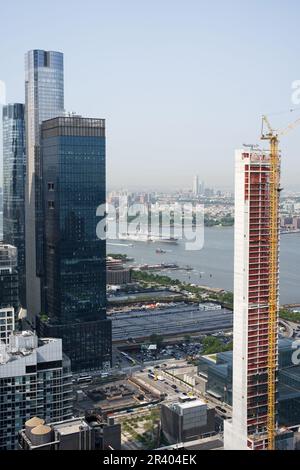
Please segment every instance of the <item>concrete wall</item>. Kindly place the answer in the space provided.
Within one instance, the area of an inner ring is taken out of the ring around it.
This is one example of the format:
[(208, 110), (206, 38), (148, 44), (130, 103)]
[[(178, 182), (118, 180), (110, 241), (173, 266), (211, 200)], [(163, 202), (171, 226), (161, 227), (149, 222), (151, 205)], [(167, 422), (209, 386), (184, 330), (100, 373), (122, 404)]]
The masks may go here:
[(244, 447), (247, 437), (247, 360), (248, 338), (248, 293), (249, 237), (249, 211), (248, 202), (245, 202), (245, 162), (242, 158), (243, 150), (237, 150), (235, 156), (235, 224), (234, 257), (234, 330), (233, 369), (233, 403), (232, 426), (228, 426), (228, 422), (224, 428), (224, 445), (225, 449), (240, 449)]

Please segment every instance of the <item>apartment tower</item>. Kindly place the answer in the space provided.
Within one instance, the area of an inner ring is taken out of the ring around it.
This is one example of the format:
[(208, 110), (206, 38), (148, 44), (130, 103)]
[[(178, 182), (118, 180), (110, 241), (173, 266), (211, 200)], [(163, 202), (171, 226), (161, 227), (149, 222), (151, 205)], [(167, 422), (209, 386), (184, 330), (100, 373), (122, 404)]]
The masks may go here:
[(271, 153), (260, 151), (249, 151), (245, 149), (236, 151), (235, 164), (235, 226), (234, 283), (234, 339), (233, 362), (233, 407), (232, 422), (225, 422), (224, 444), (226, 449), (243, 450), (261, 450), (270, 448), (270, 427), (276, 430), (277, 416), (278, 309), (279, 305), (278, 283), (279, 271), (279, 220), (278, 213), (279, 193), (279, 177), (280, 173), (279, 162), (275, 165)]

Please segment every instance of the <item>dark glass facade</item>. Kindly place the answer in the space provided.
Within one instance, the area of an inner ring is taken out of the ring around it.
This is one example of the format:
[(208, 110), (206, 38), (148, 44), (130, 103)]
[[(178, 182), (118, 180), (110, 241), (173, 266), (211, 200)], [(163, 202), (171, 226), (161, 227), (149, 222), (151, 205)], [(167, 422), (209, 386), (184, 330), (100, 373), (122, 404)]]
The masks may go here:
[[(279, 339), (278, 376), (278, 420), (280, 426), (296, 426), (300, 425), (300, 368), (298, 356), (299, 356), (299, 344), (295, 340), (288, 338), (283, 339)], [(201, 376), (207, 378), (206, 391), (222, 402), (226, 403), (232, 406), (232, 352), (225, 352), (216, 354), (216, 361), (210, 359), (204, 356), (200, 358), (198, 366), (198, 371)], [(294, 355), (296, 355), (296, 362), (294, 356)]]
[(39, 320), (40, 333), (62, 338), (64, 351), (70, 357), (73, 371), (95, 369), (99, 369), (109, 366), (111, 362), (111, 321), (106, 319), (106, 242), (97, 238), (96, 229), (100, 219), (96, 214), (98, 206), (105, 203), (106, 174), (105, 163), (105, 120), (91, 119), (74, 116), (57, 118), (46, 121), (42, 124), (41, 137), (44, 220), (43, 227), (44, 234), (45, 304), (46, 315), (42, 315)]
[(24, 104), (17, 103), (8, 105), (3, 107), (3, 239), (4, 243), (12, 245), (16, 247), (18, 256), (17, 266), (19, 274), (19, 290), (21, 303), (25, 305), (25, 176), (26, 178), (25, 170), (26, 166), (25, 157), (25, 131)]

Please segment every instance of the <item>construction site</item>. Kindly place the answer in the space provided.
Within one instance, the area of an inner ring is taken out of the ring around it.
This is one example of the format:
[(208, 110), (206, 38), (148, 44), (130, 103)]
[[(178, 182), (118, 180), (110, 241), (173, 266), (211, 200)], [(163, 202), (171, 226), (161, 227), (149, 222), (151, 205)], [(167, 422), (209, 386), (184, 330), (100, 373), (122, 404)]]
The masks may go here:
[(261, 140), (269, 142), (269, 149), (264, 150), (254, 146), (246, 146), (241, 150), (236, 150), (235, 165), (235, 243), (234, 280), (234, 329), (232, 421), (225, 421), (224, 449), (257, 450), (293, 449), (293, 440), (289, 431), (278, 429), (278, 339), (279, 317), (279, 259), (280, 243), (279, 202), (281, 189), (280, 180), (280, 168), (281, 158), (279, 148), (279, 137), (285, 135), (300, 123), (299, 119), (282, 131), (276, 131), (272, 128), (268, 118), (263, 115)]

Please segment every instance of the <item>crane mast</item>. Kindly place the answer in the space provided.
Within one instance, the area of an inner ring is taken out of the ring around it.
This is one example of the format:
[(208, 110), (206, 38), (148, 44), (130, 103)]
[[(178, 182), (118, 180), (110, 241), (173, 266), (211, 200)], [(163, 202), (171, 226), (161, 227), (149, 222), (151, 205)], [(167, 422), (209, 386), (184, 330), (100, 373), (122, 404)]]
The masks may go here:
[[(270, 141), (270, 160), (271, 164), (270, 179), (270, 252), (269, 272), (270, 274), (269, 291), (269, 317), (268, 332), (269, 340), (268, 363), (268, 419), (267, 423), (268, 445), (268, 450), (275, 450), (276, 430), (276, 399), (277, 349), (278, 327), (278, 290), (279, 284), (278, 280), (279, 272), (278, 260), (279, 256), (279, 204), (280, 182), (280, 167), (279, 136), (285, 135), (296, 127), (300, 125), (300, 119), (298, 119), (282, 130), (277, 132), (273, 130), (266, 115), (262, 117), (262, 132), (261, 139)], [(264, 128), (266, 124), (268, 132), (264, 134)]]
[(277, 346), (278, 324), (278, 271), (279, 241), (279, 205), (280, 173), (279, 141), (278, 135), (271, 131), (267, 134), (262, 134), (262, 139), (270, 141), (270, 159), (271, 163), (270, 178), (270, 239), (269, 284), (269, 311), (268, 334), (269, 347), (268, 352), (268, 416), (267, 423), (268, 445), (268, 450), (275, 450), (276, 422), (276, 402)]

